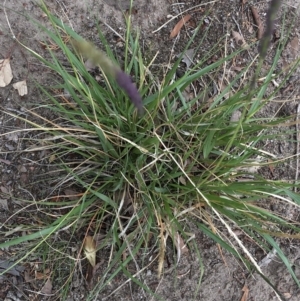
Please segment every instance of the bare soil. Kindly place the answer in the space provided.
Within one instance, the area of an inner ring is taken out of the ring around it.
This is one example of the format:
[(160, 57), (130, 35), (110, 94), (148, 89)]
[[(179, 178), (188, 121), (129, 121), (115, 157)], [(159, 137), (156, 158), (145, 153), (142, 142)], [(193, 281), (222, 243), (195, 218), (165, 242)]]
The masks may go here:
[[(25, 130), (30, 128), (30, 124), (13, 116), (15, 115), (28, 119), (25, 111), (38, 107), (47, 119), (56, 118), (42, 108), (48, 102), (35, 83), (52, 84), (55, 78), (39, 61), (29, 55), (27, 51), (14, 40), (17, 36), (19, 41), (47, 58), (49, 55), (42, 43), (46, 38), (45, 33), (34, 24), (30, 17), (51, 28), (35, 1), (25, 0), (6, 0), (0, 8), (0, 50), (1, 58), (10, 58), (14, 78), (10, 84), (0, 89), (0, 135), (0, 242), (7, 240), (13, 233), (21, 236), (26, 230), (26, 214), (20, 215), (26, 206), (25, 200), (42, 199), (51, 196), (56, 188), (53, 179), (55, 175), (46, 154), (37, 149), (45, 136)], [(196, 26), (202, 21), (203, 27), (191, 47), (197, 47), (201, 40), (201, 45), (194, 57), (195, 61), (201, 57), (227, 34), (227, 49), (240, 47), (239, 43), (232, 35), (232, 30), (241, 33), (248, 45), (257, 40), (257, 27), (250, 8), (251, 5), (256, 8), (263, 22), (270, 1), (224, 0), (217, 1), (185, 0), (181, 1), (169, 0), (134, 0), (132, 14), (133, 30), (140, 30), (145, 58), (150, 60), (158, 52), (156, 63), (158, 73), (166, 69), (176, 56), (183, 51)], [(223, 251), (195, 227), (195, 241), (201, 253), (202, 263), (198, 255), (191, 252), (182, 258), (178, 266), (174, 268), (174, 252), (172, 244), (168, 245), (165, 272), (161, 279), (157, 279), (156, 266), (151, 266), (140, 274), (140, 280), (158, 296), (163, 300), (240, 301), (273, 301), (279, 298), (271, 287), (257, 274), (251, 275), (239, 261), (231, 255)], [(114, 50), (121, 55), (124, 46), (118, 39), (118, 34), (124, 36), (125, 29), (124, 14), (128, 13), (130, 0), (47, 0), (46, 3), (52, 13), (58, 16), (82, 36), (100, 46), (97, 33), (99, 26)], [(53, 279), (52, 295), (47, 297), (41, 293), (47, 284), (47, 279), (32, 278), (28, 276), (34, 268), (34, 263), (43, 260), (30, 255), (27, 262), (18, 264), (11, 272), (1, 275), (1, 271), (5, 270), (8, 262), (17, 260), (23, 252), (14, 247), (0, 250), (0, 300), (10, 301), (25, 300), (59, 300), (59, 289), (61, 284)], [(286, 31), (281, 32), (285, 24), (289, 26), (296, 15), (296, 19), (291, 31), (289, 40), (278, 66), (279, 71), (293, 60), (299, 58), (300, 25), (297, 8), (298, 1), (286, 0), (282, 6), (275, 28), (271, 49), (266, 60), (266, 69), (271, 65), (277, 41)], [(263, 266), (262, 270), (281, 294), (282, 300), (300, 301), (300, 290), (294, 282), (285, 267), (275, 256), (271, 261)], [(121, 275), (114, 278), (95, 300), (155, 300), (157, 299), (132, 282), (125, 283), (126, 277)], [(300, 94), (299, 87), (299, 69), (294, 76), (283, 88), (277, 99), (290, 99), (283, 107), (279, 100), (263, 112), (267, 117), (279, 113), (288, 116), (295, 114)], [(300, 241), (283, 239), (279, 243), (290, 260), (296, 274), (300, 279)], [(83, 284), (81, 271), (76, 271), (70, 289), (64, 300), (87, 300), (87, 289)], [(296, 151), (295, 141), (288, 140), (280, 142), (267, 141), (265, 147), (277, 155), (284, 156), (294, 155)], [(261, 170), (262, 175), (276, 179), (295, 179), (295, 162), (291, 160), (271, 175), (269, 169)], [(176, 39), (170, 39), (170, 33), (179, 19), (171, 18), (189, 9), (192, 17)], [(28, 91), (27, 96), (20, 96), (11, 84), (27, 79)], [(257, 46), (249, 49), (248, 57), (240, 57), (237, 65), (242, 67), (257, 55)], [(249, 242), (249, 250), (258, 261), (267, 257), (253, 242)], [(296, 221), (300, 212), (289, 212), (289, 208), (275, 208), (284, 216), (292, 215)], [(70, 241), (70, 248), (78, 249), (77, 241)], [(27, 213), (33, 216), (35, 208), (29, 206)], [(102, 261), (108, 260), (110, 254), (103, 252)], [(39, 215), (36, 211), (34, 223), (38, 223)], [(178, 73), (184, 72), (186, 67), (184, 63)], [(202, 40), (206, 30), (210, 31)], [(65, 269), (63, 261), (60, 269)]]

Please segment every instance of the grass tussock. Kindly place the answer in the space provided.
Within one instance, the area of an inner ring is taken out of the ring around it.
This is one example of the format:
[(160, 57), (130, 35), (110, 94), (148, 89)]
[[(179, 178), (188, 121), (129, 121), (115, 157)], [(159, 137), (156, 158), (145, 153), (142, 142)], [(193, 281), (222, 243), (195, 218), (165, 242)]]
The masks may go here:
[[(129, 22), (125, 41), (124, 72), (118, 67), (114, 53), (99, 30), (99, 38), (106, 50), (107, 60), (112, 63), (102, 63), (101, 83), (86, 69), (81, 50), (70, 43), (65, 43), (62, 37), (68, 35), (72, 41), (81, 39), (76, 33), (48, 12), (47, 8), (42, 6), (52, 24), (53, 29), (43, 28), (67, 59), (67, 69), (51, 50), (51, 59), (47, 60), (27, 47), (30, 52), (61, 78), (54, 89), (68, 92), (68, 98), (56, 97), (49, 88), (41, 87), (49, 102), (48, 108), (60, 117), (52, 121), (45, 119), (34, 110), (28, 112), (41, 121), (31, 123), (35, 130), (47, 134), (43, 147), (51, 150), (51, 164), (55, 164), (64, 171), (56, 181), (57, 191), (68, 190), (72, 196), (67, 199), (58, 197), (38, 201), (35, 205), (47, 214), (45, 220), (41, 220), (38, 228), (32, 229), (31, 233), (18, 238), (12, 237), (0, 245), (1, 249), (23, 243), (27, 247), (20, 260), (24, 260), (37, 252), (44, 255), (45, 264), (52, 263), (56, 278), (61, 282), (61, 296), (67, 294), (78, 259), (88, 255), (82, 252), (86, 238), (92, 236), (95, 241), (96, 255), (109, 250), (109, 257), (99, 281), (89, 294), (90, 301), (97, 295), (121, 272), (144, 289), (148, 290), (139, 276), (146, 264), (146, 257), (139, 255), (141, 250), (156, 246), (158, 251), (154, 260), (158, 262), (158, 274), (162, 274), (166, 238), (171, 237), (174, 244), (179, 238), (186, 242), (192, 251), (195, 247), (189, 235), (189, 223), (193, 223), (223, 249), (240, 258), (247, 267), (261, 272), (258, 264), (241, 237), (249, 238), (267, 252), (274, 248), (289, 270), (295, 281), (299, 282), (275, 238), (282, 237), (299, 238), (299, 224), (270, 210), (268, 204), (271, 200), (298, 208), (300, 203), (299, 195), (293, 191), (296, 184), (283, 180), (272, 180), (264, 177), (257, 171), (261, 166), (280, 165), (284, 160), (261, 148), (266, 139), (281, 139), (286, 133), (284, 126), (286, 119), (274, 117), (261, 118), (259, 112), (269, 103), (280, 87), (270, 96), (266, 96), (266, 89), (272, 81), (275, 67), (286, 40), (282, 40), (277, 50), (273, 65), (263, 76), (264, 81), (254, 87), (249, 98), (249, 84), (235, 91), (236, 84), (241, 82), (248, 71), (248, 66), (233, 78), (224, 89), (209, 99), (205, 98), (205, 91), (198, 91), (188, 100), (185, 93), (200, 78), (218, 72), (244, 49), (235, 51), (208, 66), (204, 63), (219, 49), (214, 49), (194, 65), (180, 79), (175, 76), (181, 58), (177, 60), (163, 78), (155, 78), (151, 73), (151, 65), (145, 66), (138, 36), (131, 36)], [(130, 94), (116, 78), (116, 70), (134, 78), (143, 102), (144, 112), (142, 116), (136, 113), (142, 109), (140, 102), (131, 103), (124, 91)], [(82, 241), (77, 252), (70, 254), (69, 246), (78, 246), (78, 240)], [(65, 261), (68, 273), (54, 267)], [(265, 58), (267, 45), (263, 42), (261, 57)], [(126, 268), (132, 263), (136, 268), (135, 274)], [(279, 128), (279, 134), (271, 134), (269, 129)], [(244, 235), (236, 236), (236, 228)], [(56, 235), (61, 235), (59, 240), (52, 239)], [(179, 260), (180, 250), (175, 248)], [(238, 112), (240, 118), (232, 118)]]

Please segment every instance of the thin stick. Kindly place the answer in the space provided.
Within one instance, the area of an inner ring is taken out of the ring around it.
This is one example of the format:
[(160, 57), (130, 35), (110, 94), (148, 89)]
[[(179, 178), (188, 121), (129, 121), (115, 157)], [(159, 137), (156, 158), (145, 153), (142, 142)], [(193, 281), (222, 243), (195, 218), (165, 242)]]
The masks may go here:
[(169, 23), (175, 19), (179, 16), (180, 16), (187, 12), (195, 9), (196, 8), (210, 4), (218, 2), (218, 0), (214, 0), (216, 1), (212, 1), (205, 3), (194, 6), (182, 12), (181, 12), (175, 16), (174, 16), (157, 29), (151, 32), (154, 33), (155, 33), (159, 31)]

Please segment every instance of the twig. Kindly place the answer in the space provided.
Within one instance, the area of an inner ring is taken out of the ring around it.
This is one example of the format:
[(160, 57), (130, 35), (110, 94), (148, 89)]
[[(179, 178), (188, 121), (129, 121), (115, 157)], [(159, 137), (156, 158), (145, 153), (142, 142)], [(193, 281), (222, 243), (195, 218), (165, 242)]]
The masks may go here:
[(244, 35), (242, 33), (239, 25), (235, 18), (232, 16), (232, 18), (237, 26), (239, 32), (242, 37)]
[[(239, 25), (235, 18), (232, 16), (232, 18), (237, 26), (239, 32), (242, 37), (243, 37), (243, 35)], [(249, 50), (248, 49), (248, 53), (251, 59), (252, 61), (253, 59), (253, 58)], [(247, 44), (244, 40), (244, 46), (246, 44), (247, 46)]]
[(191, 11), (196, 8), (210, 4), (217, 2), (217, 0), (213, 1), (212, 1), (205, 3), (197, 5), (185, 10), (186, 11), (181, 12), (175, 16), (174, 16), (170, 19), (157, 29), (151, 32), (154, 33), (155, 33), (159, 31), (163, 28), (169, 23), (175, 19), (179, 16), (180, 16), (187, 12)]
[(104, 22), (102, 23), (106, 26), (116, 35), (124, 42), (125, 42), (125, 40), (122, 36), (121, 34), (120, 34), (115, 30), (108, 24), (104, 21), (100, 20), (102, 22)]

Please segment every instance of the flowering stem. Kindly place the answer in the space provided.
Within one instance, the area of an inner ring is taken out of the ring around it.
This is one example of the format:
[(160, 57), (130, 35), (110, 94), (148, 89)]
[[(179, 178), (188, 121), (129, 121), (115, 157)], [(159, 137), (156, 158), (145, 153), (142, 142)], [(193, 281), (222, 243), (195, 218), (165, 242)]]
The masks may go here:
[(90, 59), (94, 65), (99, 65), (105, 74), (110, 76), (114, 78), (119, 86), (125, 91), (132, 102), (138, 110), (139, 114), (143, 114), (143, 105), (141, 96), (136, 86), (132, 81), (130, 76), (123, 71), (122, 71), (120, 67), (115, 64), (107, 57), (105, 53), (98, 49), (92, 44), (82, 39), (81, 41), (76, 40), (72, 40), (72, 43), (75, 49), (84, 56)]

